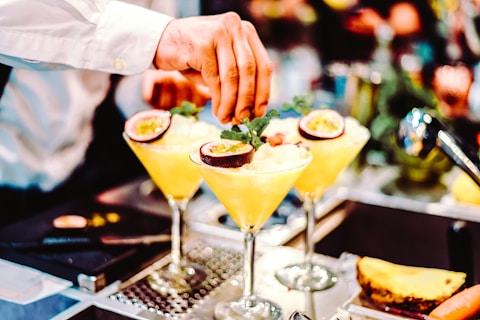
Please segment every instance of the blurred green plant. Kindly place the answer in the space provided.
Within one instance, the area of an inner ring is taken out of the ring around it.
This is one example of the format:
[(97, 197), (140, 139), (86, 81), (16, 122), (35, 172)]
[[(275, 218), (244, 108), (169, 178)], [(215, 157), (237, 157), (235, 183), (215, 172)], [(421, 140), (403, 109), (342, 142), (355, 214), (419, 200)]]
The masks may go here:
[(377, 113), (372, 122), (370, 127), (371, 137), (375, 144), (385, 155), (387, 162), (400, 166), (400, 174), (403, 179), (413, 182), (428, 184), (436, 183), (442, 175), (450, 170), (453, 165), (449, 159), (442, 153), (438, 150), (433, 150), (426, 159), (410, 155), (397, 145), (396, 136), (400, 122), (413, 107), (425, 109), (424, 110), (448, 125), (438, 110), (438, 101), (434, 93), (431, 88), (414, 83), (406, 72), (399, 71), (381, 85), (379, 89), (376, 107)]
[(292, 99), (292, 101), (284, 102), (280, 110), (283, 112), (287, 112), (292, 110), (297, 113), (301, 115), (305, 115), (309, 113), (312, 109), (312, 107), (315, 101), (315, 93), (312, 91), (307, 91), (303, 94), (295, 95)]
[(437, 109), (438, 102), (433, 92), (430, 88), (413, 83), (407, 72), (402, 71), (398, 71), (394, 73), (380, 85), (376, 102), (376, 114), (373, 119), (370, 128), (372, 139), (378, 143), (385, 152), (393, 152), (392, 138), (396, 133), (398, 129), (400, 121), (412, 108), (416, 107), (424, 109), (433, 115), (441, 117)]

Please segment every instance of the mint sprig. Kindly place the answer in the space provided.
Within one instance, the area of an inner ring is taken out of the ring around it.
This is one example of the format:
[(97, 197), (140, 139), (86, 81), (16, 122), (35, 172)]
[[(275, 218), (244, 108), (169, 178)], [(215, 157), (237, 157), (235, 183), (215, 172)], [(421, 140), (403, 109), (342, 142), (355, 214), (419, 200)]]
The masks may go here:
[(273, 117), (277, 117), (281, 114), (276, 109), (272, 109), (263, 117), (256, 118), (251, 121), (247, 118), (241, 120), (243, 127), (247, 130), (242, 130), (242, 126), (238, 125), (234, 125), (230, 130), (223, 130), (221, 133), (221, 138), (232, 140), (235, 140), (250, 144), (257, 150), (264, 143), (261, 139), (261, 135), (268, 125)]
[(198, 119), (198, 113), (203, 110), (203, 107), (198, 107), (195, 103), (187, 101), (183, 101), (180, 105), (170, 109), (170, 112), (173, 116), (173, 114), (177, 114), (182, 115), (186, 117), (193, 117), (197, 119)]

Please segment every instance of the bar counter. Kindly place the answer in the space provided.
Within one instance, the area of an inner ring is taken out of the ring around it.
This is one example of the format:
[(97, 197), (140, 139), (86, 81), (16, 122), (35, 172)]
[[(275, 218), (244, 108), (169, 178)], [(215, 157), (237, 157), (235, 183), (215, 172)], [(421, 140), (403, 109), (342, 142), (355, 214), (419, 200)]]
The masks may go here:
[[(346, 236), (339, 231), (352, 214), (351, 208), (380, 208), (383, 214), (389, 214), (391, 210), (414, 216), (445, 220), (449, 224), (456, 221), (464, 221), (477, 230), (480, 223), (480, 207), (455, 203), (447, 193), (438, 201), (431, 201), (418, 192), (413, 196), (402, 194), (386, 194), (382, 189), (399, 174), (396, 167), (370, 167), (359, 173), (350, 168), (341, 175), (334, 186), (329, 190), (317, 208), (315, 233), (316, 253), (313, 260), (331, 268), (338, 275), (338, 281), (332, 288), (318, 292), (300, 292), (284, 287), (274, 278), (274, 270), (303, 259), (303, 229), (306, 223), (300, 209), (287, 202), (285, 210), (292, 210), (290, 219), (284, 223), (261, 231), (257, 239), (256, 288), (258, 294), (275, 302), (282, 307), (285, 320), (296, 310), (303, 311), (315, 320), (372, 319), (409, 319), (362, 307), (358, 300), (360, 289), (356, 280), (355, 263), (357, 256), (376, 252), (364, 247), (332, 246), (332, 241), (339, 242), (335, 235)], [(59, 293), (33, 304), (22, 306), (6, 302), (1, 306), (2, 312), (20, 315), (19, 310), (36, 314), (39, 319), (94, 319), (213, 319), (213, 309), (216, 303), (241, 295), (242, 237), (239, 231), (226, 225), (220, 218), (224, 213), (206, 186), (202, 186), (201, 191), (190, 204), (187, 218), (188, 231), (184, 239), (185, 252), (189, 258), (206, 266), (210, 275), (207, 286), (201, 290), (188, 294), (164, 297), (148, 288), (144, 278), (154, 270), (168, 264), (170, 257), (167, 251), (158, 259), (127, 278), (100, 285), (93, 280), (91, 288), (72, 285)], [(165, 200), (148, 196), (151, 185), (143, 178), (98, 195), (97, 200), (107, 205), (117, 206), (126, 203), (151, 214), (168, 216), (169, 211)], [(426, 257), (427, 261), (447, 268), (450, 262), (444, 249), (439, 249), (439, 259)], [(415, 248), (406, 248), (412, 263), (424, 254), (415, 252)], [(447, 187), (459, 171), (454, 170), (443, 178)], [(480, 275), (476, 269), (470, 280), (476, 283), (480, 282)], [(480, 256), (473, 256), (473, 265), (480, 266)], [(475, 232), (473, 243), (478, 244), (480, 232)], [(391, 252), (392, 256), (401, 259), (402, 253)], [(433, 236), (432, 241), (446, 242), (441, 234), (441, 241)], [(377, 243), (381, 243), (386, 239), (377, 239)], [(350, 247), (361, 252), (349, 251)], [(433, 231), (426, 227), (426, 233)], [(373, 247), (370, 242), (364, 244)]]

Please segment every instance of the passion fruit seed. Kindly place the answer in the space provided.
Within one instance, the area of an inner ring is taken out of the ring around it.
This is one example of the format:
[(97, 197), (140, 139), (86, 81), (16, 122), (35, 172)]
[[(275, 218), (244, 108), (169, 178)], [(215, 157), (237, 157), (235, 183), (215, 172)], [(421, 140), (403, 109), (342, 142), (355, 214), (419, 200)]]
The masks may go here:
[(335, 138), (343, 134), (345, 126), (344, 119), (339, 113), (334, 110), (326, 109), (315, 110), (300, 119), (299, 124), (299, 133), (305, 138), (312, 140), (330, 139)]
[(203, 162), (211, 166), (227, 168), (235, 168), (240, 167), (247, 163), (249, 163), (253, 160), (254, 152), (254, 148), (252, 145), (236, 141), (230, 142), (210, 142), (205, 144), (200, 147), (200, 157)]
[(319, 114), (321, 115), (317, 115), (308, 123), (308, 127), (310, 130), (326, 132), (329, 133), (337, 131), (340, 125), (338, 119), (328, 114)]
[(136, 127), (136, 135), (144, 135), (142, 136), (155, 134), (161, 131), (165, 121), (163, 119), (159, 118), (150, 118), (148, 119), (140, 120)]
[(157, 140), (166, 132), (170, 125), (171, 119), (171, 115), (169, 111), (153, 109), (138, 112), (128, 119), (125, 124), (125, 131), (129, 138), (138, 142), (151, 142)]
[(241, 143), (232, 144), (228, 144), (218, 143), (220, 144), (213, 145), (210, 150), (212, 153), (221, 155), (230, 154), (240, 153), (247, 152), (251, 150), (251, 146), (249, 144)]

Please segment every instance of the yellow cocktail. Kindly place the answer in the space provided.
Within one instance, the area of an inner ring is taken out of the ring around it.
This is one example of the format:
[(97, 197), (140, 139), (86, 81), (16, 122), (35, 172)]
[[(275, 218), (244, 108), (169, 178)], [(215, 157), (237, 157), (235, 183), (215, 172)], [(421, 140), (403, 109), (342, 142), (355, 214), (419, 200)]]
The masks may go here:
[(177, 141), (174, 143), (168, 143), (169, 139), (161, 139), (151, 143), (139, 143), (126, 138), (128, 144), (137, 157), (142, 163), (155, 184), (167, 198), (170, 197), (177, 200), (190, 199), (198, 189), (201, 182), (202, 178), (196, 167), (190, 162), (189, 155), (191, 151), (191, 141), (185, 140), (183, 136), (174, 133), (171, 141)]
[(370, 132), (356, 120), (350, 117), (345, 117), (343, 122), (344, 128), (340, 135), (332, 138), (314, 140), (306, 138), (299, 133), (299, 118), (273, 119), (265, 131), (265, 135), (271, 135), (281, 131), (289, 143), (300, 143), (308, 148), (311, 152), (313, 157), (312, 161), (295, 183), (295, 187), (301, 197), (307, 220), (305, 231), (305, 261), (300, 264), (285, 267), (276, 272), (277, 279), (291, 289), (316, 291), (323, 290), (330, 287), (336, 283), (337, 278), (332, 272), (323, 266), (312, 264), (313, 248), (313, 236), (315, 220), (315, 204), (323, 195), (326, 190), (334, 183), (338, 176), (355, 158), (370, 138)]
[[(219, 137), (221, 131), (216, 127), (189, 117), (174, 115), (168, 118), (169, 124), (168, 129), (158, 138), (148, 142), (133, 141), (126, 132), (122, 135), (131, 149), (146, 169), (154, 183), (162, 192), (166, 198), (172, 210), (172, 242), (171, 257), (172, 261), (168, 268), (160, 270), (150, 275), (148, 280), (152, 288), (163, 293), (172, 292), (179, 293), (191, 290), (200, 285), (206, 275), (201, 268), (188, 263), (182, 253), (181, 230), (183, 216), (187, 208), (188, 202), (198, 189), (202, 181), (202, 177), (195, 166), (189, 159), (191, 151), (205, 142)], [(147, 117), (143, 122), (147, 122), (148, 126), (155, 126), (156, 122)], [(156, 129), (148, 127), (151, 132)], [(157, 121), (160, 125), (161, 121)]]
[[(241, 230), (259, 230), (272, 214), (284, 198), (293, 185), (293, 183), (303, 170), (304, 168), (300, 167), (279, 172), (275, 167), (267, 168), (262, 167), (259, 171), (252, 164), (248, 164), (241, 169), (223, 169), (212, 167), (202, 167), (201, 170), (205, 180), (221, 203), (223, 204), (232, 218)], [(291, 150), (299, 147), (291, 146)]]
[(335, 182), (338, 176), (356, 157), (370, 137), (369, 131), (352, 118), (345, 118), (345, 132), (340, 136), (336, 138), (316, 141), (304, 139), (302, 141), (309, 149), (313, 155), (313, 159), (311, 163), (297, 181), (295, 186), (302, 198), (307, 196), (316, 199), (321, 198), (326, 190)]
[(200, 160), (200, 153), (197, 151), (191, 154), (192, 161), (197, 164), (203, 177), (212, 190), (242, 231), (245, 237), (244, 263), (245, 281), (243, 296), (237, 300), (218, 304), (215, 311), (215, 319), (261, 319), (265, 320), (274, 319), (282, 319), (282, 313), (280, 308), (271, 302), (256, 296), (253, 289), (254, 251), (255, 237), (258, 231), (272, 214), (293, 186), (295, 181), (311, 161), (311, 155), (306, 149), (293, 145), (286, 145), (273, 148), (264, 143), (256, 152), (252, 161), (238, 168), (225, 168), (208, 165)]

